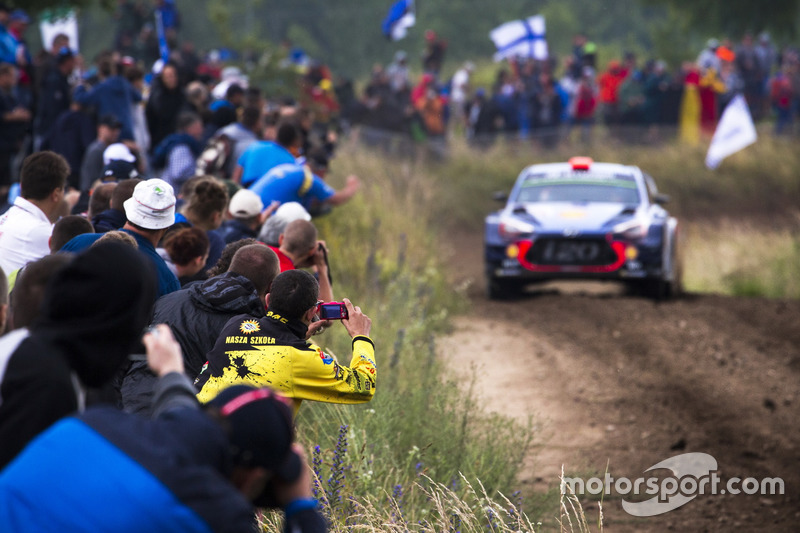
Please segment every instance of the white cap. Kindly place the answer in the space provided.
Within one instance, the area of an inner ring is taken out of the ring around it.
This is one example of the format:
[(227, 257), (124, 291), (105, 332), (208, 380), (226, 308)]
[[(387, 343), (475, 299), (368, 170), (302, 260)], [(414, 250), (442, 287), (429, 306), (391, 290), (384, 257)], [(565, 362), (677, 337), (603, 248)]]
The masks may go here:
[(136, 161), (136, 158), (127, 146), (122, 143), (115, 143), (108, 146), (103, 153), (103, 164), (106, 165), (111, 161), (116, 160), (123, 160), (132, 163)]
[(175, 206), (176, 200), (172, 186), (160, 179), (155, 178), (138, 183), (134, 189), (132, 197), (127, 200), (123, 204), (128, 221), (142, 228), (154, 230), (166, 228), (174, 224), (175, 216)]
[(259, 215), (262, 211), (264, 207), (261, 197), (250, 189), (241, 189), (234, 194), (229, 203), (228, 209), (231, 215), (237, 218), (248, 218)]

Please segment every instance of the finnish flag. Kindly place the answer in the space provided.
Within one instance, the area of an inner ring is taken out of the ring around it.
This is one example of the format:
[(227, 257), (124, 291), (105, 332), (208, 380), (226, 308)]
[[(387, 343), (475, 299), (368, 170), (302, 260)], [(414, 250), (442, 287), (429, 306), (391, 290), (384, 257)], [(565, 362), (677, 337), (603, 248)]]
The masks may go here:
[(387, 15), (382, 24), (382, 32), (388, 38), (394, 41), (400, 40), (406, 36), (408, 28), (415, 26), (415, 13), (413, 0), (399, 0), (391, 6)]
[(725, 108), (712, 138), (705, 162), (709, 169), (716, 169), (723, 159), (753, 143), (757, 140), (757, 134), (746, 101), (742, 95), (738, 93), (728, 104)]
[(545, 31), (545, 20), (543, 16), (537, 15), (523, 20), (517, 20), (505, 23), (490, 32), (490, 37), (498, 50), (493, 57), (495, 62), (514, 57), (523, 57), (543, 60), (548, 58), (548, 50)]

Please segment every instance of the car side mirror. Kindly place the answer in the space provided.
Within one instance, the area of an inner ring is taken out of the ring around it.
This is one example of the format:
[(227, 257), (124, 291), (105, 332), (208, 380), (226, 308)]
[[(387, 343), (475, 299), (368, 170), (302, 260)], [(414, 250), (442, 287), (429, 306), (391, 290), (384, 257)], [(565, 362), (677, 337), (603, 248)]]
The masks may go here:
[(495, 191), (492, 195), (493, 200), (497, 202), (501, 202), (503, 203), (507, 201), (508, 199), (508, 195), (506, 192), (502, 191)]
[(669, 195), (659, 193), (655, 195), (654, 199), (654, 203), (658, 204), (659, 205), (664, 205), (670, 202), (671, 199)]

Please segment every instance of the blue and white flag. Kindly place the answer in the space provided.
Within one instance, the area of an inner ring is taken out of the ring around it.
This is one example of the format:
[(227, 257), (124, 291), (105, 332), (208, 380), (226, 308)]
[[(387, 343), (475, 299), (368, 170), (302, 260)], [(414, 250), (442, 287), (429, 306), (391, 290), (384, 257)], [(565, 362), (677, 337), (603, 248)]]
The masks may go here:
[(155, 12), (156, 29), (158, 38), (160, 57), (165, 64), (168, 62), (170, 53), (168, 45), (161, 11), (157, 9)]
[(408, 28), (415, 26), (415, 12), (413, 0), (399, 0), (391, 6), (386, 17), (382, 23), (382, 32), (388, 38), (394, 41), (400, 40), (406, 36)]
[(490, 38), (498, 49), (493, 57), (496, 62), (507, 58), (520, 57), (543, 60), (548, 58), (548, 49), (545, 30), (545, 20), (543, 16), (537, 15), (526, 19), (513, 21), (505, 23), (490, 32)]
[(735, 153), (756, 141), (757, 135), (746, 101), (742, 95), (738, 93), (728, 104), (725, 108), (712, 138), (705, 162), (709, 169), (716, 169), (724, 158)]

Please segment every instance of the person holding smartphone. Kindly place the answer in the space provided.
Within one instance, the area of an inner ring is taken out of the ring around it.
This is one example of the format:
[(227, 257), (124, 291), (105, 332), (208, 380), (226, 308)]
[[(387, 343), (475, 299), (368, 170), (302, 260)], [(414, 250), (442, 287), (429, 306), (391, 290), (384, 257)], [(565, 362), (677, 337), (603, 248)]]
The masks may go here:
[(348, 365), (341, 364), (336, 358), (308, 340), (311, 335), (332, 324), (332, 320), (319, 320), (319, 285), (313, 275), (303, 270), (287, 270), (275, 278), (267, 298), (267, 315), (261, 319), (245, 316), (234, 317), (224, 327), (214, 347), (208, 354), (208, 361), (195, 382), (199, 401), (204, 402), (210, 400), (221, 390), (230, 385), (243, 384), (259, 387), (267, 384), (294, 400), (295, 412), (303, 400), (348, 404), (369, 402), (375, 394), (377, 373), (373, 342), (370, 337), (371, 319), (347, 299), (335, 306), (343, 326), (352, 339), (352, 355)]

